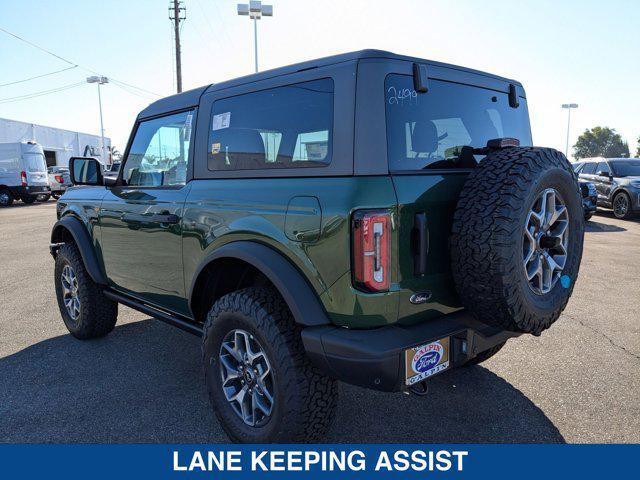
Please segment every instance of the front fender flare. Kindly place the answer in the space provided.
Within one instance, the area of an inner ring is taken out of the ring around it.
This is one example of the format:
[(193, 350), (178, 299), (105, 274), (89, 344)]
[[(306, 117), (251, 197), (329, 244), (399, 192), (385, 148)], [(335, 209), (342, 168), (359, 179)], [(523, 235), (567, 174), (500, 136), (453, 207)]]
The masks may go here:
[(81, 221), (75, 217), (67, 215), (63, 217), (53, 225), (51, 237), (52, 252), (55, 256), (54, 246), (59, 243), (62, 236), (62, 230), (66, 230), (73, 238), (80, 252), (85, 267), (92, 280), (98, 284), (103, 285), (108, 285), (107, 279), (100, 267), (96, 253), (89, 233)]
[(250, 264), (257, 269), (269, 279), (277, 289), (287, 304), (296, 322), (304, 327), (330, 324), (327, 314), (319, 299), (317, 294), (302, 273), (280, 253), (269, 247), (259, 243), (248, 241), (235, 241), (227, 244), (217, 249), (204, 258), (196, 270), (189, 291), (189, 303), (190, 309), (196, 283), (201, 272), (214, 260), (224, 258), (231, 258), (241, 260)]

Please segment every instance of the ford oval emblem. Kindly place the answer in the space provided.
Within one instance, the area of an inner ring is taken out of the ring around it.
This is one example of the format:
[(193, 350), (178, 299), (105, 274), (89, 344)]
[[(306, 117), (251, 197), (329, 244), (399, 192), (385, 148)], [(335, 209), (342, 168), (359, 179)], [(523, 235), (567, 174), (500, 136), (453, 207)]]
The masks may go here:
[(410, 302), (415, 305), (420, 304), (426, 303), (431, 297), (432, 296), (431, 292), (420, 292), (422, 293), (417, 293), (413, 294), (410, 298)]

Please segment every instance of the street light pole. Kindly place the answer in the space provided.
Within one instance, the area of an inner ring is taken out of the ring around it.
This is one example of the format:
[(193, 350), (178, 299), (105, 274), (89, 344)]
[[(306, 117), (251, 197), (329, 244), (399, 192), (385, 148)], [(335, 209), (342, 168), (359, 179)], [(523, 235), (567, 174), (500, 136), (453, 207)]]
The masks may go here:
[(562, 108), (568, 110), (568, 114), (567, 129), (566, 140), (565, 155), (568, 159), (568, 153), (569, 139), (570, 129), (571, 109), (578, 108), (578, 104), (572, 103), (570, 104), (562, 104)]
[(101, 159), (104, 163), (105, 159), (105, 151), (104, 132), (103, 121), (101, 96), (100, 85), (108, 83), (108, 78), (103, 76), (91, 76), (86, 79), (87, 83), (97, 83), (99, 103), (100, 128), (101, 130), (101, 143), (100, 147), (101, 155)]
[(273, 16), (273, 7), (270, 5), (263, 5), (261, 1), (252, 1), (248, 4), (237, 4), (237, 14), (243, 16), (248, 16), (253, 20), (254, 26), (254, 56), (255, 72), (258, 73), (258, 49), (257, 26), (257, 20), (260, 20), (264, 16)]

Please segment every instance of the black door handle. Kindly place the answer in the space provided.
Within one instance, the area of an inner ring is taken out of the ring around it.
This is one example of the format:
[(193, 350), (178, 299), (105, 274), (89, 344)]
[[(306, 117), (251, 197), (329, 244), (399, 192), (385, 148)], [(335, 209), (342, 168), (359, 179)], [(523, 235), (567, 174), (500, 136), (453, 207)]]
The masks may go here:
[(172, 214), (154, 214), (149, 220), (154, 223), (169, 224), (178, 224), (180, 219), (178, 215)]
[(414, 226), (412, 232), (412, 251), (414, 259), (414, 276), (422, 276), (426, 274), (427, 264), (427, 256), (429, 248), (429, 239), (426, 213), (416, 213), (414, 219)]

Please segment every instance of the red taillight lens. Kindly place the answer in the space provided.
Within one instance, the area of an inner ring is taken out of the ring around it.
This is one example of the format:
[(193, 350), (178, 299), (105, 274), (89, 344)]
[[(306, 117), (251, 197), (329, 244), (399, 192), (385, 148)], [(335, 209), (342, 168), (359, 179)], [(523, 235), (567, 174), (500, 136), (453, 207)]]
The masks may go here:
[(390, 281), (391, 219), (390, 211), (364, 211), (354, 214), (353, 221), (353, 245), (352, 249), (353, 261), (353, 282), (355, 287), (362, 290), (375, 292), (388, 290)]
[(21, 175), (21, 182), (22, 186), (27, 186), (27, 179), (26, 172), (24, 171), (22, 171), (20, 175)]
[(64, 180), (62, 176), (60, 175), (54, 175), (55, 180), (59, 183), (64, 183)]

